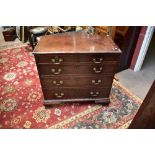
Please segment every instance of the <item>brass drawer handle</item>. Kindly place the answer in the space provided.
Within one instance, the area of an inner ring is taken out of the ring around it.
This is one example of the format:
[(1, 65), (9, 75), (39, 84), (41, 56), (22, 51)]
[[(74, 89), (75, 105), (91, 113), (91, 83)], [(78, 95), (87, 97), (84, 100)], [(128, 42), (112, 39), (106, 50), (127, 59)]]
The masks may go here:
[(93, 80), (92, 79), (92, 83), (95, 85), (99, 85), (101, 82), (101, 80), (95, 80), (97, 81)]
[(56, 56), (56, 57), (51, 59), (51, 61), (55, 64), (59, 64), (64, 61), (63, 60), (63, 59)]
[(63, 70), (59, 68), (56, 72), (56, 69), (53, 68), (52, 67), (51, 72), (56, 75), (61, 73), (62, 71)]
[(95, 64), (102, 63), (103, 59), (104, 58), (99, 58), (97, 61), (97, 58), (93, 58), (93, 61)]
[(99, 92), (92, 92), (94, 91), (90, 92), (90, 95), (93, 97), (97, 97), (99, 94)]
[(58, 98), (62, 98), (64, 95), (64, 93), (59, 93), (61, 94), (55, 93), (54, 95)]
[(57, 81), (53, 81), (53, 85), (54, 84), (58, 86), (63, 84), (63, 81), (59, 81), (59, 84)]
[(93, 69), (95, 72), (96, 73), (100, 73), (101, 72), (103, 68), (101, 66), (98, 70), (95, 66)]

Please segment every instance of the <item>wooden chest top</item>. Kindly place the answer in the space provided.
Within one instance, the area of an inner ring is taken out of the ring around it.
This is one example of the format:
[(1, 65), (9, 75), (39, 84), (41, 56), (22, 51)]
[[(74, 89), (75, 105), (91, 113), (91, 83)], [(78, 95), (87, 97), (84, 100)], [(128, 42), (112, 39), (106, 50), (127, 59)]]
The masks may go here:
[(40, 40), (33, 52), (37, 54), (43, 53), (121, 53), (121, 51), (117, 46), (112, 40), (109, 36), (105, 35), (96, 35), (98, 34), (92, 35), (88, 34), (84, 32), (67, 32), (69, 33), (64, 33), (60, 34), (43, 36)]

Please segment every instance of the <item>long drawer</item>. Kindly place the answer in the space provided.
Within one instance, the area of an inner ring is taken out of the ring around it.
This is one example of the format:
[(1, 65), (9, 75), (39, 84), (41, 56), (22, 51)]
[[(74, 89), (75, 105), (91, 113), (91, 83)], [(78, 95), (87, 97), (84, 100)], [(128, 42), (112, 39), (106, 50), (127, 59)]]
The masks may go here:
[(61, 66), (63, 65), (60, 65), (56, 66), (58, 65), (44, 64), (43, 66), (43, 64), (36, 66), (38, 67), (38, 71), (40, 75), (87, 75), (98, 74), (96, 75), (110, 73), (115, 73), (117, 68), (117, 63), (115, 64), (106, 63), (101, 65), (99, 64), (83, 65), (65, 65)]
[(57, 64), (74, 63), (72, 62), (77, 63), (93, 63), (97, 64), (102, 63), (108, 61), (118, 61), (120, 57), (119, 56), (121, 55), (117, 54), (110, 53), (98, 54), (78, 54), (80, 53), (71, 54), (67, 53), (69, 54), (35, 54), (36, 63), (46, 63)]
[(87, 86), (92, 87), (92, 86), (99, 87), (111, 87), (111, 86), (113, 79), (113, 75), (103, 75), (105, 76), (101, 75), (103, 76), (67, 76), (59, 77), (61, 76), (53, 77), (40, 77), (41, 83), (43, 88), (47, 88), (60, 87), (89, 87)]
[(63, 88), (47, 89), (43, 89), (44, 96), (45, 100), (60, 99), (71, 99), (88, 98), (100, 98), (109, 97), (110, 89), (111, 88), (95, 88), (91, 87), (93, 88), (80, 88), (82, 89), (76, 88)]

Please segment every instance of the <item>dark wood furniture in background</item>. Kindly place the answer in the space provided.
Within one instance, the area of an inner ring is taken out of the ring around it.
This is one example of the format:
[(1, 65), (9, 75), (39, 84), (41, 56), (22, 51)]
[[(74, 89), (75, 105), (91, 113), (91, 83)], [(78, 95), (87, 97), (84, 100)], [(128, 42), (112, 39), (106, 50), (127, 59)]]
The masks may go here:
[(5, 27), (3, 31), (2, 31), (4, 38), (5, 41), (13, 41), (17, 38), (16, 31), (14, 27), (7, 27), (6, 29)]
[(105, 35), (90, 35), (86, 33), (82, 32), (69, 32), (60, 34), (53, 35), (43, 36), (35, 48), (33, 52), (36, 62), (40, 79), (41, 84), (45, 102), (43, 104), (48, 105), (54, 103), (66, 101), (93, 101), (103, 103), (109, 103), (109, 96), (113, 80), (114, 75), (118, 68), (121, 51), (112, 40), (111, 38)]
[[(119, 71), (121, 71), (129, 68), (131, 63), (135, 48), (136, 48), (136, 46), (140, 32), (141, 28), (140, 26), (130, 26), (127, 30), (125, 34), (123, 35), (125, 36), (117, 34), (117, 30), (115, 36), (115, 41), (116, 43), (122, 51), (120, 63)], [(116, 29), (118, 29), (117, 26)]]
[(136, 115), (131, 124), (129, 127), (129, 129), (155, 129), (155, 81), (154, 81), (148, 93)]

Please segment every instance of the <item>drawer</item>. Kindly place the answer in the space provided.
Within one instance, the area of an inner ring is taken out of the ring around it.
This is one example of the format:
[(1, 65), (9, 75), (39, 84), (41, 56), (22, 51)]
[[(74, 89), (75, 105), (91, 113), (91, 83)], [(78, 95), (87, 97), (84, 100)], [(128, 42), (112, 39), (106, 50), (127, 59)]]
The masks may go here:
[(105, 87), (103, 88), (107, 87), (111, 87), (111, 86), (113, 79), (113, 75), (105, 75), (103, 76), (73, 76), (56, 77), (40, 77), (41, 83), (43, 88), (47, 88), (60, 87)]
[(60, 100), (63, 99), (72, 99), (89, 98), (100, 98), (109, 97), (110, 89), (111, 88), (78, 88), (80, 89), (76, 88), (57, 88), (53, 89), (43, 89), (44, 98), (45, 100), (60, 99)]
[(65, 53), (67, 54), (35, 54), (36, 63), (46, 63), (57, 64), (74, 63), (96, 63), (94, 64), (102, 63), (106, 61), (117, 61), (119, 60), (119, 56), (120, 54), (107, 53), (101, 54), (81, 54), (77, 53), (73, 54)]
[(63, 65), (56, 66), (58, 65), (43, 64), (45, 65), (41, 64), (41, 65), (39, 64), (37, 65), (38, 71), (40, 75), (54, 75), (52, 76), (59, 75), (93, 75), (97, 74), (98, 75), (100, 74), (115, 73), (115, 72), (117, 68), (117, 63), (115, 64), (105, 63), (107, 64), (101, 64), (103, 65), (99, 64), (83, 65), (66, 65), (66, 64), (62, 66)]

